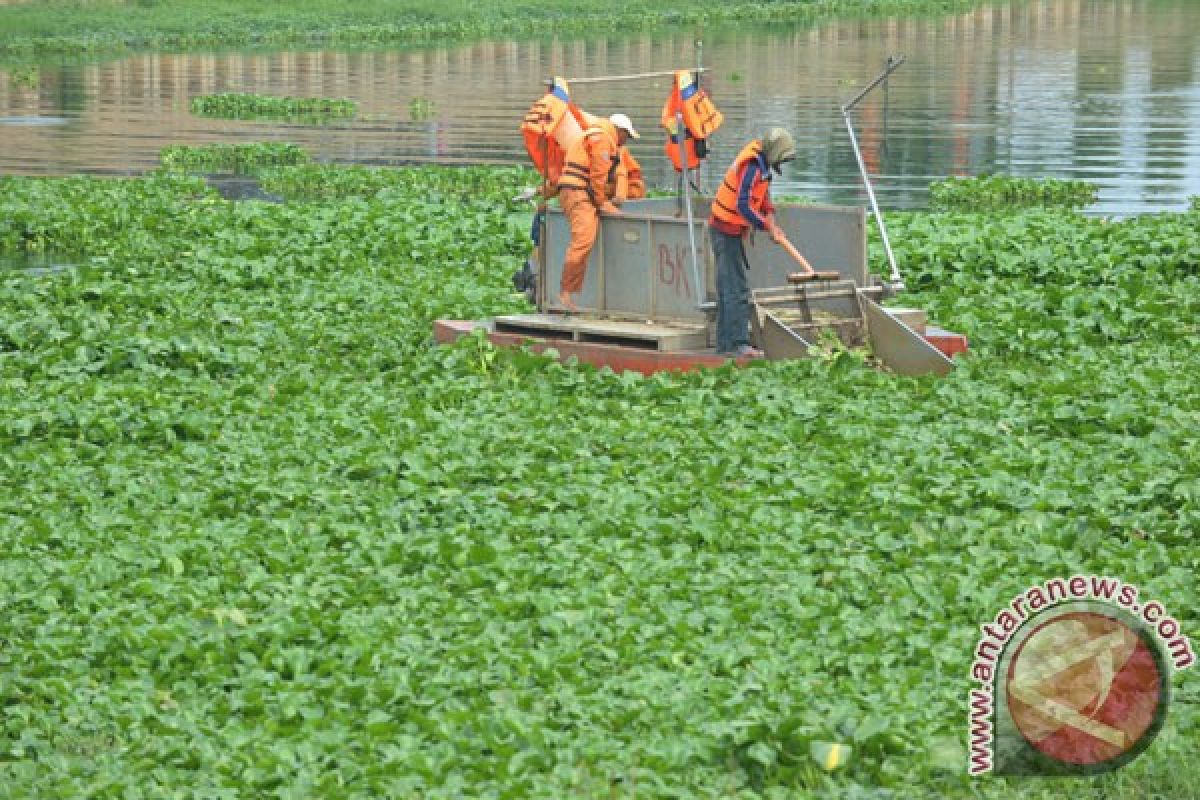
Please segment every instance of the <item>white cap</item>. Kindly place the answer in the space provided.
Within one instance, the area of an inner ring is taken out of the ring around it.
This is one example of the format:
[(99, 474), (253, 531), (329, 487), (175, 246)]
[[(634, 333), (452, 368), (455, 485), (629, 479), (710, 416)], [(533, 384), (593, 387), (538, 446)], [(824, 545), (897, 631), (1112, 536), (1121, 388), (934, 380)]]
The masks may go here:
[(634, 128), (630, 119), (627, 115), (620, 113), (614, 113), (609, 118), (609, 122), (613, 124), (616, 128), (624, 130), (628, 133), (631, 138), (636, 139), (641, 138)]

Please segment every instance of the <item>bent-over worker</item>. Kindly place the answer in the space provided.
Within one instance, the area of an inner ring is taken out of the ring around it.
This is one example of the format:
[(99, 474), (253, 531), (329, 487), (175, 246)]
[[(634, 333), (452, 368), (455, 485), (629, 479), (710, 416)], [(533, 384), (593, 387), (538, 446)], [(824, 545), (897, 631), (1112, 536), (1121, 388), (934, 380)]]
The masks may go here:
[(751, 229), (766, 231), (776, 243), (784, 241), (784, 234), (774, 221), (774, 208), (769, 195), (772, 168), (779, 175), (782, 164), (796, 157), (793, 137), (785, 129), (774, 127), (767, 130), (761, 139), (752, 140), (738, 154), (725, 175), (712, 204), (709, 225), (717, 272), (717, 349), (719, 353), (753, 357), (762, 353), (749, 345), (750, 295), (746, 272), (749, 267), (742, 241)]
[(627, 115), (618, 113), (589, 127), (567, 153), (563, 173), (558, 183), (560, 203), (568, 221), (571, 237), (564, 261), (560, 289), (559, 304), (568, 311), (579, 311), (572, 297), (582, 289), (589, 257), (598, 232), (599, 212), (618, 213), (608, 193), (609, 181), (615, 181), (621, 165), (620, 149), (629, 138), (640, 138)]
[(646, 189), (643, 173), (640, 165), (627, 147), (621, 146), (620, 151), (621, 166), (611, 187), (613, 202), (619, 206), (625, 201), (646, 198)]

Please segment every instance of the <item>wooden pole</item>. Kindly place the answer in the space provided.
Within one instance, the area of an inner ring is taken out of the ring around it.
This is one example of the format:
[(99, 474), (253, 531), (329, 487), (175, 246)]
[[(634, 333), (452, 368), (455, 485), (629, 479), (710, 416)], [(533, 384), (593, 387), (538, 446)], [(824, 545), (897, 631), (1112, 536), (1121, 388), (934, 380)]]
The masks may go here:
[(781, 235), (777, 243), (787, 252), (789, 256), (799, 264), (808, 273), (814, 273), (815, 271), (811, 265), (805, 258), (791, 243), (787, 238)]

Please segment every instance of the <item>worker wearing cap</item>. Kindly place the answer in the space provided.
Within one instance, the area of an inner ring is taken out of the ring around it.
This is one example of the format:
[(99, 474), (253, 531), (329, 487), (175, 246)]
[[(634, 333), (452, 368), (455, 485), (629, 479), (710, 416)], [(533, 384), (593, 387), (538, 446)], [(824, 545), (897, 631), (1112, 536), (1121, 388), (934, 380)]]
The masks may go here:
[(761, 139), (753, 140), (742, 149), (727, 172), (712, 204), (709, 225), (717, 271), (717, 349), (719, 353), (741, 356), (762, 354), (750, 346), (749, 333), (750, 296), (746, 273), (748, 266), (742, 238), (752, 230), (764, 230), (778, 243), (783, 240), (783, 233), (774, 220), (774, 208), (769, 195), (772, 168), (779, 175), (782, 164), (795, 158), (795, 148), (792, 136), (782, 128), (775, 127), (767, 130)]
[(620, 150), (627, 140), (640, 138), (628, 116), (618, 113), (587, 128), (581, 138), (569, 149), (558, 185), (560, 203), (568, 221), (571, 237), (564, 261), (560, 289), (559, 303), (565, 310), (579, 311), (571, 296), (582, 290), (588, 261), (598, 232), (600, 212), (616, 213), (617, 209), (608, 193), (610, 181), (615, 181), (621, 166)]

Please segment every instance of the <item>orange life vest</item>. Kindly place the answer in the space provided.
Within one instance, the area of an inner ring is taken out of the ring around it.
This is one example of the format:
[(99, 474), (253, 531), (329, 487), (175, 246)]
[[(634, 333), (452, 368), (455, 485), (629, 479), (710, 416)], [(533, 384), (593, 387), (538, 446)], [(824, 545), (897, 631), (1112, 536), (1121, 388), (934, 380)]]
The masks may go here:
[[(714, 105), (705, 90), (699, 87), (696, 77), (690, 71), (676, 71), (672, 92), (662, 110), (661, 123), (668, 133), (665, 151), (677, 171), (682, 171), (685, 157), (689, 170), (698, 167), (707, 150), (705, 140), (723, 124), (723, 115)], [(682, 114), (684, 126), (681, 157), (677, 114)]]
[[(583, 189), (587, 191), (596, 205), (600, 206), (609, 200), (608, 185), (616, 183), (623, 172), (615, 127), (606, 120), (599, 120), (597, 124), (585, 130), (583, 135), (570, 149), (566, 157), (562, 173), (557, 185), (559, 189)], [(592, 179), (593, 160), (606, 158), (610, 161), (602, 178), (597, 182)]]
[(620, 147), (620, 154), (621, 167), (617, 172), (614, 183), (610, 190), (610, 196), (625, 200), (640, 199), (646, 197), (646, 190), (641, 166), (626, 147)]
[[(751, 227), (751, 223), (742, 216), (738, 209), (738, 197), (741, 180), (747, 164), (758, 157), (763, 149), (760, 140), (753, 140), (742, 149), (725, 175), (711, 206), (712, 217), (726, 223), (747, 228)], [(766, 177), (760, 175), (751, 189), (751, 207), (757, 211), (763, 208), (768, 195), (770, 183)]]
[(577, 131), (585, 124), (582, 111), (570, 101), (567, 84), (556, 77), (554, 83), (544, 96), (535, 102), (524, 118), (521, 129), (527, 151), (537, 170), (550, 183), (556, 183), (562, 172), (566, 148), (563, 144), (562, 127), (568, 125)]

